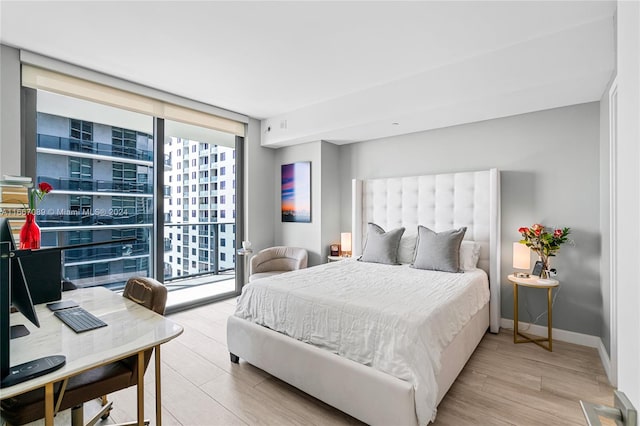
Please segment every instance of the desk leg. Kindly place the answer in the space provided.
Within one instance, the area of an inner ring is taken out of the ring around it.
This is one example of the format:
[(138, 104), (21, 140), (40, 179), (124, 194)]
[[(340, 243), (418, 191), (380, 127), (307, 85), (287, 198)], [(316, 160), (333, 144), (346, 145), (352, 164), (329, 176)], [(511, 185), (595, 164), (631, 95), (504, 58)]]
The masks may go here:
[(161, 370), (160, 349), (160, 345), (158, 345), (154, 348), (155, 358), (155, 382), (156, 388), (155, 392), (156, 402), (156, 426), (161, 426), (162, 407), (161, 398)]
[(137, 418), (138, 426), (144, 426), (144, 351), (138, 352), (137, 382)]
[(519, 343), (517, 342), (518, 330), (519, 317), (518, 312), (518, 285), (515, 283), (513, 283), (514, 303), (514, 343)]
[(552, 351), (552, 287), (549, 287), (548, 290), (548, 346), (549, 344), (548, 349), (551, 353)]
[(50, 382), (45, 385), (45, 426), (54, 426), (54, 390), (53, 388), (54, 384)]

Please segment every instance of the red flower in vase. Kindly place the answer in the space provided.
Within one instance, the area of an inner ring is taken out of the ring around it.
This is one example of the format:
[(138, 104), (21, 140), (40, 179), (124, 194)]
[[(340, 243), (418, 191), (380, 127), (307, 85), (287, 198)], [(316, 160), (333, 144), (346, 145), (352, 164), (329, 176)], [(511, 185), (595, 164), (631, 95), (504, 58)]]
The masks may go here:
[(555, 229), (549, 232), (544, 225), (539, 224), (535, 224), (530, 227), (520, 227), (517, 231), (521, 234), (522, 238), (519, 242), (527, 246), (538, 255), (543, 263), (543, 275), (549, 268), (549, 257), (554, 257), (559, 250), (561, 245), (569, 241), (568, 236), (571, 232), (570, 228), (566, 227), (561, 229)]
[(29, 198), (29, 204), (26, 216), (26, 221), (20, 232), (20, 249), (39, 249), (41, 242), (41, 233), (39, 228), (35, 221), (36, 205), (36, 199), (42, 201), (45, 195), (53, 190), (53, 186), (46, 182), (41, 182), (37, 187), (31, 191)]
[(35, 220), (34, 214), (30, 212), (26, 214), (26, 221), (21, 229), (20, 234), (20, 249), (39, 249), (41, 244), (41, 233), (40, 229), (36, 223)]

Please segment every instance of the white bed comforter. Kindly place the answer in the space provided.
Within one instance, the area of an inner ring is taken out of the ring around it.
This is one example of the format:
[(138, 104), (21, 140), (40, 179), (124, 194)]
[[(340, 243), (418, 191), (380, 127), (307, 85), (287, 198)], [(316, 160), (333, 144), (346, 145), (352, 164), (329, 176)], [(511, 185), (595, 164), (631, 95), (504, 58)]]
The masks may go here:
[(453, 273), (419, 270), (403, 265), (386, 265), (345, 260), (258, 280), (244, 287), (235, 315), (363, 364), (370, 366), (413, 384), (415, 389), (416, 411), (419, 424), (424, 425), (435, 418), (438, 391), (436, 380), (441, 365), (440, 354), (464, 326), (489, 300), (488, 278), (483, 270)]

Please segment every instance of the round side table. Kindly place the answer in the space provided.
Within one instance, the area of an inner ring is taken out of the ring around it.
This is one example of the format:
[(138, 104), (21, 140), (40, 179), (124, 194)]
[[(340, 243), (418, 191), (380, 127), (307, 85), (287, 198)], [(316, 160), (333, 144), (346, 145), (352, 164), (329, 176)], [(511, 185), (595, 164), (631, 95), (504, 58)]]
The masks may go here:
[(250, 258), (253, 253), (253, 251), (250, 247), (249, 249), (242, 248), (237, 250), (238, 257), (239, 256), (243, 256), (244, 258), (244, 274), (245, 272), (244, 280), (243, 284), (249, 282), (250, 266)]
[[(534, 343), (552, 352), (552, 290), (560, 285), (559, 281), (554, 279), (541, 279), (535, 276), (524, 278), (517, 277), (513, 274), (508, 276), (508, 280), (513, 284), (514, 298), (514, 343)], [(547, 293), (548, 308), (547, 310), (548, 334), (546, 338), (532, 337), (519, 332), (518, 329), (518, 290), (519, 286), (546, 289)], [(547, 341), (547, 346), (542, 343)]]

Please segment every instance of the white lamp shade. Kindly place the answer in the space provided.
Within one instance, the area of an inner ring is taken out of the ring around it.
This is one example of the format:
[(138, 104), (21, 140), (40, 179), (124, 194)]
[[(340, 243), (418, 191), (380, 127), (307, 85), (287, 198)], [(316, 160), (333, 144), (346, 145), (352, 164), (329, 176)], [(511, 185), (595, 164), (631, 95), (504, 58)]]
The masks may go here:
[(528, 270), (530, 267), (530, 249), (526, 245), (515, 242), (513, 244), (513, 268), (517, 269), (521, 269)]
[(349, 252), (349, 254), (352, 250), (352, 246), (351, 233), (349, 232), (343, 232), (345, 233), (341, 233), (341, 251), (344, 252)]

